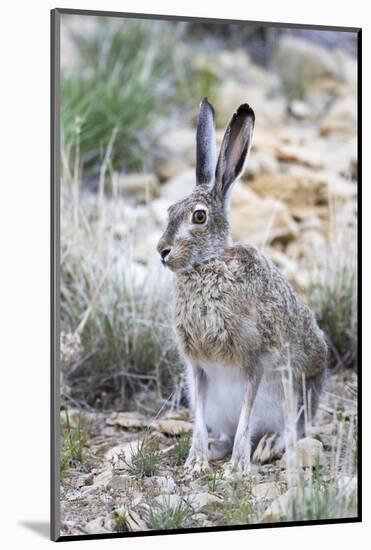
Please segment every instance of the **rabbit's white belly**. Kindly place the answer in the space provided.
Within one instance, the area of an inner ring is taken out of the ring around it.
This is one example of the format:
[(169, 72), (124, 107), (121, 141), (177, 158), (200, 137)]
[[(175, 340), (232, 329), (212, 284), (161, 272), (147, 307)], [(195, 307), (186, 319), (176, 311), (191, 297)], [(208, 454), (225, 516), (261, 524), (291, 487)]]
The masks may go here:
[[(246, 379), (241, 369), (237, 367), (209, 364), (201, 364), (206, 373), (208, 381), (205, 414), (206, 423), (211, 432), (215, 434), (234, 436), (239, 420), (244, 394)], [(283, 413), (280, 399), (277, 399), (277, 385), (270, 382), (267, 376), (263, 375), (255, 401), (251, 422), (251, 435), (261, 436), (268, 432), (281, 432), (283, 428)], [(190, 403), (193, 409), (194, 403), (194, 384), (192, 368), (188, 368), (188, 382)]]

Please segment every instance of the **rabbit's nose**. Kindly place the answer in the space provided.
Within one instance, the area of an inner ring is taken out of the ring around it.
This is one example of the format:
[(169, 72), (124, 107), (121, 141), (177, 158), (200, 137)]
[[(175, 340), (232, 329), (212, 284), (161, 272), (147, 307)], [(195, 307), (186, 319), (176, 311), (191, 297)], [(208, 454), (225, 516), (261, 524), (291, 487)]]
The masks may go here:
[(164, 262), (166, 258), (169, 254), (171, 250), (170, 248), (165, 248), (161, 250), (160, 253), (162, 261)]

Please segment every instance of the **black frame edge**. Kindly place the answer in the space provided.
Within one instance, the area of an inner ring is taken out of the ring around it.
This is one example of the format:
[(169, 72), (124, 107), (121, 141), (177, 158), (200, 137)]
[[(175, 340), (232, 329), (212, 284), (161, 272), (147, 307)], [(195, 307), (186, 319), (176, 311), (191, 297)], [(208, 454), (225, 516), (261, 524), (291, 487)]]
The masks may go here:
[(296, 28), (322, 30), (330, 30), (344, 32), (357, 32), (361, 29), (358, 27), (348, 27), (324, 25), (279, 22), (257, 21), (238, 19), (228, 19), (204, 17), (177, 15), (170, 15), (128, 12), (122, 12), (99, 10), (89, 10), (69, 8), (55, 8), (60, 14), (73, 15), (101, 16), (106, 17), (132, 18), (145, 19), (151, 19), (171, 21), (196, 21), (222, 24), (226, 23), (234, 24), (247, 23), (253, 25), (260, 26), (264, 25), (274, 27)]
[(60, 231), (59, 206), (60, 140), (59, 105), (60, 77), (60, 10), (55, 9), (50, 12), (51, 19), (50, 36), (50, 73), (51, 85), (50, 108), (51, 117), (50, 122), (51, 147), (50, 158), (51, 162), (50, 173), (50, 197), (51, 203), (50, 218), (50, 246), (51, 266), (50, 279), (51, 297), (51, 355), (50, 370), (51, 386), (50, 390), (51, 412), (50, 424), (51, 446), (50, 484), (50, 540), (57, 541), (60, 537), (59, 481), (60, 457), (60, 449), (59, 406), (60, 402), (59, 387), (59, 239)]

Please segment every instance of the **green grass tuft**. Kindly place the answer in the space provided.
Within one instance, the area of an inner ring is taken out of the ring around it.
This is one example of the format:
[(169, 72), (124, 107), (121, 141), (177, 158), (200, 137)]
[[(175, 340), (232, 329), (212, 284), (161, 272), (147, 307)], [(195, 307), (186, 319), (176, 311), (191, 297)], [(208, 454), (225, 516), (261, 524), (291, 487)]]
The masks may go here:
[(77, 423), (76, 427), (72, 427), (69, 415), (67, 408), (65, 410), (65, 426), (62, 425), (62, 438), (61, 455), (60, 470), (62, 474), (66, 472), (68, 468), (82, 464), (84, 456), (84, 449), (86, 445), (88, 437), (86, 430), (82, 427), (81, 420), (81, 415), (79, 414), (77, 418)]
[(125, 463), (129, 472), (138, 477), (149, 476), (154, 474), (161, 460), (161, 455), (157, 447), (153, 441), (144, 439), (138, 443), (137, 447), (133, 449), (129, 460), (122, 457), (123, 462)]
[(177, 464), (183, 464), (186, 459), (189, 453), (191, 442), (191, 433), (185, 432), (180, 435), (176, 440), (176, 442), (174, 450), (174, 454), (176, 458)]
[(161, 503), (157, 503), (150, 506), (147, 516), (147, 523), (150, 529), (157, 529), (162, 530), (186, 528), (189, 525), (191, 517), (194, 512), (193, 507), (184, 499), (180, 499), (174, 506), (170, 501), (170, 497)]

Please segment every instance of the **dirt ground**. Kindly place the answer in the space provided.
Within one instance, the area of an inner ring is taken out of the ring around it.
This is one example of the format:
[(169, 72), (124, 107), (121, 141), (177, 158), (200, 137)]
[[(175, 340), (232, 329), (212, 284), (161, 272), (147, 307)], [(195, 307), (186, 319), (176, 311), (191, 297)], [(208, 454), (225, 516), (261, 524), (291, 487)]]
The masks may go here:
[[(61, 534), (66, 536), (124, 531), (229, 525), (279, 521), (287, 519), (312, 519), (310, 515), (338, 517), (351, 513), (343, 508), (344, 499), (355, 499), (356, 463), (357, 377), (354, 372), (345, 370), (329, 376), (310, 436), (298, 443), (300, 472), (296, 482), (290, 482), (285, 457), (264, 465), (254, 465), (250, 477), (242, 479), (225, 479), (223, 472), (224, 460), (212, 463), (208, 473), (195, 476), (188, 473), (184, 468), (192, 424), (188, 409), (167, 413), (153, 419), (136, 412), (93, 413), (68, 410), (71, 430), (76, 429), (78, 416), (86, 438), (82, 461), (70, 461), (61, 477), (60, 501), (61, 511)], [(290, 503), (301, 491), (306, 498), (308, 491), (317, 491), (319, 486), (315, 479), (319, 480), (321, 504), (294, 512)], [(320, 476), (313, 475), (313, 450), (317, 453), (315, 461)], [(341, 506), (336, 507), (340, 497), (339, 488), (346, 491), (341, 494)], [(61, 419), (63, 425), (65, 414), (62, 410)]]

